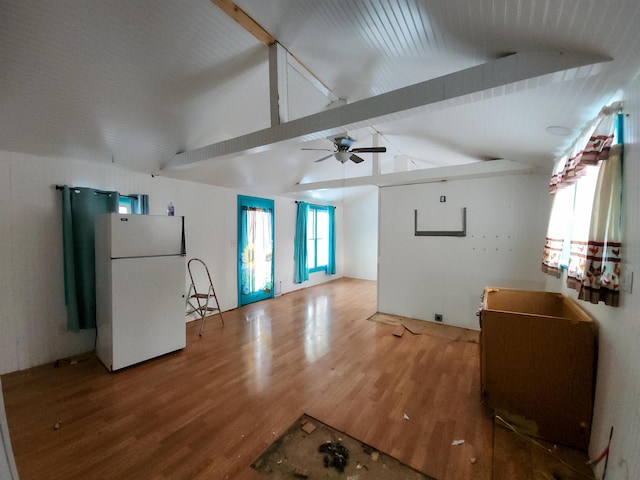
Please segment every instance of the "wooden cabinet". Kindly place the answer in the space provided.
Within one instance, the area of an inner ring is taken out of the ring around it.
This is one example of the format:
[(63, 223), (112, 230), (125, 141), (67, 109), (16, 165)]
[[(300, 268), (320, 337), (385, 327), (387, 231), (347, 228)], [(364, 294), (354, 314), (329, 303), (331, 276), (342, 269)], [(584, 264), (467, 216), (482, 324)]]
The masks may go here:
[(480, 317), (481, 379), (483, 402), (522, 432), (551, 441), (585, 450), (588, 446), (592, 419), (596, 361), (596, 331), (593, 319), (572, 300), (558, 293), (491, 288), (486, 287)]

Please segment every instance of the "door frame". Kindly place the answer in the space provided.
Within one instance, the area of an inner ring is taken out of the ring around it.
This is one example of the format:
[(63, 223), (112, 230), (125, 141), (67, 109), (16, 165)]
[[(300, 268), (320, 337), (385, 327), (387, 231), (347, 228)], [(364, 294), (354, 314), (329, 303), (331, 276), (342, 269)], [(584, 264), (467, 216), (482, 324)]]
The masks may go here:
[[(238, 307), (251, 303), (274, 297), (275, 275), (274, 276), (275, 256), (275, 204), (274, 200), (257, 197), (238, 195), (237, 202), (237, 278), (238, 300)], [(242, 287), (242, 257), (243, 253), (242, 236), (242, 207), (260, 208), (271, 211), (271, 236), (272, 252), (271, 271), (272, 287), (269, 292), (262, 292), (252, 294), (243, 300)]]

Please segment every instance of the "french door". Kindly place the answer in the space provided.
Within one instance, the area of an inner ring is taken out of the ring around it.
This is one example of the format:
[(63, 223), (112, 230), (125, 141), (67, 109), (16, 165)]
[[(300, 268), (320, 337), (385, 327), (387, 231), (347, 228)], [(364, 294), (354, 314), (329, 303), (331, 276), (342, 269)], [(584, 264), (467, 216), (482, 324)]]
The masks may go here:
[(240, 306), (273, 297), (274, 275), (274, 204), (273, 200), (238, 195), (238, 302)]

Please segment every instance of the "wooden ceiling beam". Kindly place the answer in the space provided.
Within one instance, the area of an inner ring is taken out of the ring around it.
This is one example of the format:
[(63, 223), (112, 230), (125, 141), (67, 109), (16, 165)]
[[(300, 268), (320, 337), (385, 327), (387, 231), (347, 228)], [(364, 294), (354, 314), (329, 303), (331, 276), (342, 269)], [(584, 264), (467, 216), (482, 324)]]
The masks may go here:
[(337, 96), (312, 72), (305, 66), (259, 24), (231, 0), (210, 0), (218, 7), (258, 40), (269, 47), (271, 119), (271, 124), (276, 125), (288, 121), (288, 108), (287, 103), (288, 93), (286, 69), (289, 64), (332, 102), (339, 100)]
[(230, 17), (243, 27), (246, 31), (250, 33), (257, 39), (268, 46), (276, 43), (276, 39), (260, 25), (243, 10), (230, 0), (210, 0)]

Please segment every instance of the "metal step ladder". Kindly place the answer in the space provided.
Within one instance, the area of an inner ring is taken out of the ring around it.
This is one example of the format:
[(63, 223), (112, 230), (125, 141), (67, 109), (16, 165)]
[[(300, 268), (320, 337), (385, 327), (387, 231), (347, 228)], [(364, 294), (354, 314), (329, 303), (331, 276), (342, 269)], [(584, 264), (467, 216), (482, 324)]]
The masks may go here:
[[(191, 282), (186, 299), (186, 316), (195, 313), (201, 317), (201, 325), (199, 335), (200, 337), (203, 332), (205, 317), (218, 313), (224, 326), (224, 321), (217, 297), (213, 286), (212, 279), (207, 266), (201, 259), (193, 258), (188, 261), (187, 267)], [(194, 274), (198, 277), (204, 280), (204, 272), (209, 282), (205, 293), (204, 288), (198, 289), (195, 282)]]

